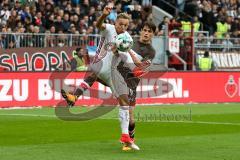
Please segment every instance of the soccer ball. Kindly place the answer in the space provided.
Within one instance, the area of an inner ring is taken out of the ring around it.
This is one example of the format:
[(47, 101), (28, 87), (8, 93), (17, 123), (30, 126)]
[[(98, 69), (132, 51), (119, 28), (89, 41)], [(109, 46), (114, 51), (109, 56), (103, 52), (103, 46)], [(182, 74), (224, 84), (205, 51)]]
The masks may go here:
[(124, 52), (128, 51), (132, 48), (133, 44), (133, 40), (131, 36), (130, 36), (128, 32), (123, 32), (125, 33), (122, 33), (118, 35), (117, 34), (116, 41), (116, 46), (118, 50)]

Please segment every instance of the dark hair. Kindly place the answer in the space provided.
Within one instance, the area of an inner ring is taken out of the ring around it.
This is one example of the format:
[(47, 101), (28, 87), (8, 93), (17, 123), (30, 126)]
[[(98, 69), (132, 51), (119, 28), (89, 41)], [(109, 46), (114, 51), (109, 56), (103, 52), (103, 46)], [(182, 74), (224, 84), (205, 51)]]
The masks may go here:
[(168, 16), (164, 16), (163, 19), (170, 18)]
[(209, 57), (209, 52), (207, 51), (204, 52), (204, 57)]
[(146, 26), (149, 27), (154, 33), (156, 30), (156, 26), (152, 21), (148, 21), (144, 23), (143, 28)]
[(76, 52), (78, 52), (83, 48), (80, 47), (78, 48), (76, 48)]

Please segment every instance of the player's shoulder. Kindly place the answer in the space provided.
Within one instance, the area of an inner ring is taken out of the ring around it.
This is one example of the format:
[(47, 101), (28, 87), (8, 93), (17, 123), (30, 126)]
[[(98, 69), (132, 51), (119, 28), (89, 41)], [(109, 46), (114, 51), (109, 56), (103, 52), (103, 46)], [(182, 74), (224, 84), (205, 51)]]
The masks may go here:
[(105, 26), (107, 30), (110, 30), (115, 29), (115, 26), (111, 24), (106, 23)]
[(112, 34), (110, 33), (115, 33), (116, 31), (115, 26), (111, 24), (105, 23), (104, 24), (104, 29), (101, 31), (101, 35), (106, 36), (110, 34), (108, 33)]
[(154, 58), (155, 57), (156, 51), (152, 45), (153, 44), (149, 44), (149, 50), (148, 48), (151, 59), (152, 58)]
[(156, 50), (154, 48), (152, 44), (149, 44), (149, 50), (155, 54)]

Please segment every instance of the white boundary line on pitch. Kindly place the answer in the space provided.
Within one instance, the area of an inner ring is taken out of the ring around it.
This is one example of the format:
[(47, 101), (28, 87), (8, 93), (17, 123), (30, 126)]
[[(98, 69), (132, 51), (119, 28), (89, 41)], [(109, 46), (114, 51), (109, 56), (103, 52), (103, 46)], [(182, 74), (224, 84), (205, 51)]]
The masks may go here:
[[(205, 124), (222, 125), (227, 125), (240, 126), (240, 123), (236, 123), (222, 122), (216, 122), (200, 121), (136, 121), (139, 122), (143, 122), (147, 123), (149, 122), (153, 123), (151, 122), (169, 123), (181, 123), (198, 124)], [(0, 116), (17, 116), (34, 117), (47, 117), (56, 118), (58, 117), (54, 115), (50, 115), (36, 114), (0, 114)], [(104, 119), (102, 120), (107, 119), (105, 120), (115, 119), (115, 120), (119, 118), (95, 118), (98, 119)], [(93, 120), (95, 120), (94, 118)]]

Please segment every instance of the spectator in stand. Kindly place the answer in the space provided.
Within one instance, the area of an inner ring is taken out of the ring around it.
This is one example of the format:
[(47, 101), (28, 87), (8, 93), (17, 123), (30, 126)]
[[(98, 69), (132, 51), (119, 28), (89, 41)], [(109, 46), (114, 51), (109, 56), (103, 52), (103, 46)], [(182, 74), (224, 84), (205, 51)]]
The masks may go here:
[(20, 15), (21, 15), (21, 21), (25, 21), (26, 18), (29, 18), (31, 22), (32, 20), (32, 16), (30, 12), (30, 7), (29, 6), (25, 6), (23, 11), (22, 11)]
[(208, 51), (205, 51), (204, 56), (199, 58), (197, 61), (197, 68), (195, 68), (199, 71), (211, 71), (215, 70), (215, 67), (214, 62), (210, 56)]
[(56, 37), (57, 39), (57, 46), (61, 47), (66, 46), (67, 42), (67, 38), (65, 34), (63, 34), (63, 30), (60, 29), (60, 31), (59, 29), (57, 33), (60, 34)]
[(19, 0), (15, 0), (17, 1), (15, 3), (13, 8), (19, 15), (19, 13), (21, 10), (21, 4)]
[(81, 10), (80, 6), (76, 6), (78, 7), (72, 9), (71, 13), (72, 15), (76, 15), (81, 19), (82, 19), (84, 14), (81, 14)]
[(51, 14), (47, 17), (45, 18), (47, 18), (46, 21), (45, 27), (48, 31), (53, 25), (54, 27), (54, 21), (55, 17), (54, 14)]
[(82, 0), (81, 9), (81, 14), (83, 14), (84, 15), (89, 13), (90, 8), (90, 4), (89, 0)]
[(97, 17), (96, 19), (95, 11), (95, 7), (94, 9), (93, 5), (90, 9), (88, 16), (89, 18), (89, 25), (93, 25), (93, 22), (96, 21)]
[(225, 17), (220, 17), (217, 22), (216, 24), (217, 28), (216, 32), (217, 38), (223, 38), (224, 34), (226, 34), (227, 33), (229, 29), (229, 25), (227, 24), (226, 19)]
[(37, 26), (35, 26), (33, 31), (34, 35), (32, 36), (33, 46), (34, 47), (43, 47), (44, 45), (44, 36), (43, 35), (39, 35), (40, 31), (40, 28)]
[[(97, 1), (97, 0), (46, 0), (29, 1), (13, 0), (5, 0), (0, 2), (0, 27), (4, 25), (6, 29), (11, 28), (11, 32), (24, 33), (66, 33), (79, 34), (98, 34), (99, 32), (96, 26), (96, 20), (102, 12), (105, 5), (112, 0)], [(115, 8), (113, 15), (110, 19), (112, 24), (114, 20), (114, 15), (123, 11), (122, 9), (129, 11), (129, 14), (131, 14), (133, 20), (131, 23), (129, 30), (133, 35), (139, 34), (140, 29), (144, 21), (151, 17), (151, 8), (149, 5), (150, 0), (114, 0), (115, 4), (114, 6)], [(11, 42), (6, 43), (6, 36), (1, 38), (1, 46), (8, 47), (17, 47), (46, 46), (58, 46), (54, 36), (51, 37), (47, 36), (46, 44), (42, 44), (42, 41), (30, 34), (24, 37), (20, 36), (15, 40), (14, 36), (8, 36), (8, 40)], [(140, 5), (143, 3), (148, 5), (145, 7)], [(82, 41), (88, 38), (86, 36), (80, 40)], [(20, 39), (22, 39), (23, 43), (19, 43)], [(132, 6), (133, 10), (128, 10), (131, 8)], [(38, 42), (41, 44), (33, 44)], [(90, 40), (89, 43), (93, 44)]]
[(87, 62), (86, 57), (88, 56), (87, 49), (83, 48), (77, 48), (76, 51), (73, 51), (73, 59), (71, 61), (71, 71), (86, 71), (87, 69)]
[(61, 16), (57, 16), (57, 18), (55, 22), (54, 23), (55, 29), (56, 27), (56, 32), (60, 31), (59, 30), (63, 31), (64, 29), (63, 28), (62, 17)]
[(50, 28), (50, 32), (51, 34), (55, 34), (56, 33), (56, 29), (54, 25), (53, 24)]
[(36, 16), (34, 16), (33, 20), (33, 24), (37, 26), (41, 26), (42, 24), (42, 14), (39, 10), (39, 12), (37, 12)]
[(46, 17), (48, 17), (52, 14), (54, 13), (54, 8), (52, 4), (47, 2), (45, 5), (45, 8), (43, 12), (44, 12)]
[(82, 18), (84, 19), (84, 25), (86, 26), (86, 30), (89, 26), (89, 20), (88, 15), (86, 15)]
[(209, 44), (208, 45), (211, 43), (207, 41), (207, 37), (202, 33), (199, 33), (197, 36), (197, 38), (195, 42), (196, 43), (205, 45)]
[(97, 23), (97, 21), (94, 21), (92, 27), (93, 25), (93, 34), (98, 34), (99, 33), (99, 29), (96, 27)]
[(17, 31), (17, 33), (18, 33), (20, 34), (16, 35), (16, 48), (25, 47), (27, 43), (27, 39), (26, 36), (24, 36), (21, 34), (25, 32), (25, 28), (22, 26), (23, 27), (19, 27)]
[(224, 52), (228, 51), (232, 46), (233, 48), (233, 43), (231, 38), (230, 40), (230, 36), (229, 33), (226, 33), (222, 36), (224, 36), (223, 39), (222, 44), (224, 45), (222, 46), (227, 46), (227, 47), (223, 49), (223, 53)]
[(159, 36), (163, 36), (165, 32), (165, 30), (170, 21), (169, 17), (165, 16), (164, 16), (163, 20), (158, 26), (158, 34)]
[(11, 11), (10, 13), (9, 9), (9, 5), (8, 4), (4, 4), (3, 7), (0, 12), (0, 24), (2, 25), (6, 25), (8, 20), (10, 16)]
[(47, 42), (46, 47), (55, 47), (56, 46), (55, 44), (56, 40), (55, 42), (56, 39), (55, 36), (51, 35), (50, 36), (50, 32), (48, 29), (46, 32), (46, 44)]
[(192, 24), (193, 22), (193, 26), (194, 32), (202, 31), (202, 25), (197, 16), (194, 16), (193, 19)]
[(62, 24), (63, 30), (65, 33), (69, 31), (67, 30), (69, 29), (71, 24), (69, 20), (69, 13), (65, 13), (64, 16)]
[(5, 48), (11, 49), (12, 48), (16, 48), (16, 35), (15, 34), (11, 34), (12, 32), (11, 28), (7, 28), (6, 34), (7, 33), (5, 40)]
[(209, 34), (212, 35), (213, 35), (216, 29), (215, 30), (216, 26), (216, 24), (215, 26), (217, 20), (215, 16), (213, 15), (215, 14), (212, 9), (210, 4), (206, 1), (203, 1), (202, 5), (200, 5), (200, 6), (202, 10), (201, 15), (202, 13), (202, 16), (200, 20), (203, 24), (203, 30), (205, 31), (209, 31)]
[(133, 21), (135, 21), (141, 18), (141, 10), (142, 8), (140, 7), (142, 6), (136, 3), (134, 5), (134, 9), (131, 11), (130, 12), (131, 16)]
[(234, 19), (231, 24), (231, 32), (238, 31), (240, 31), (240, 24), (239, 20), (240, 18), (234, 18)]
[(16, 28), (17, 24), (20, 20), (20, 18), (17, 14), (16, 10), (12, 10), (11, 13), (11, 14), (7, 22), (7, 26), (8, 26), (13, 30)]

